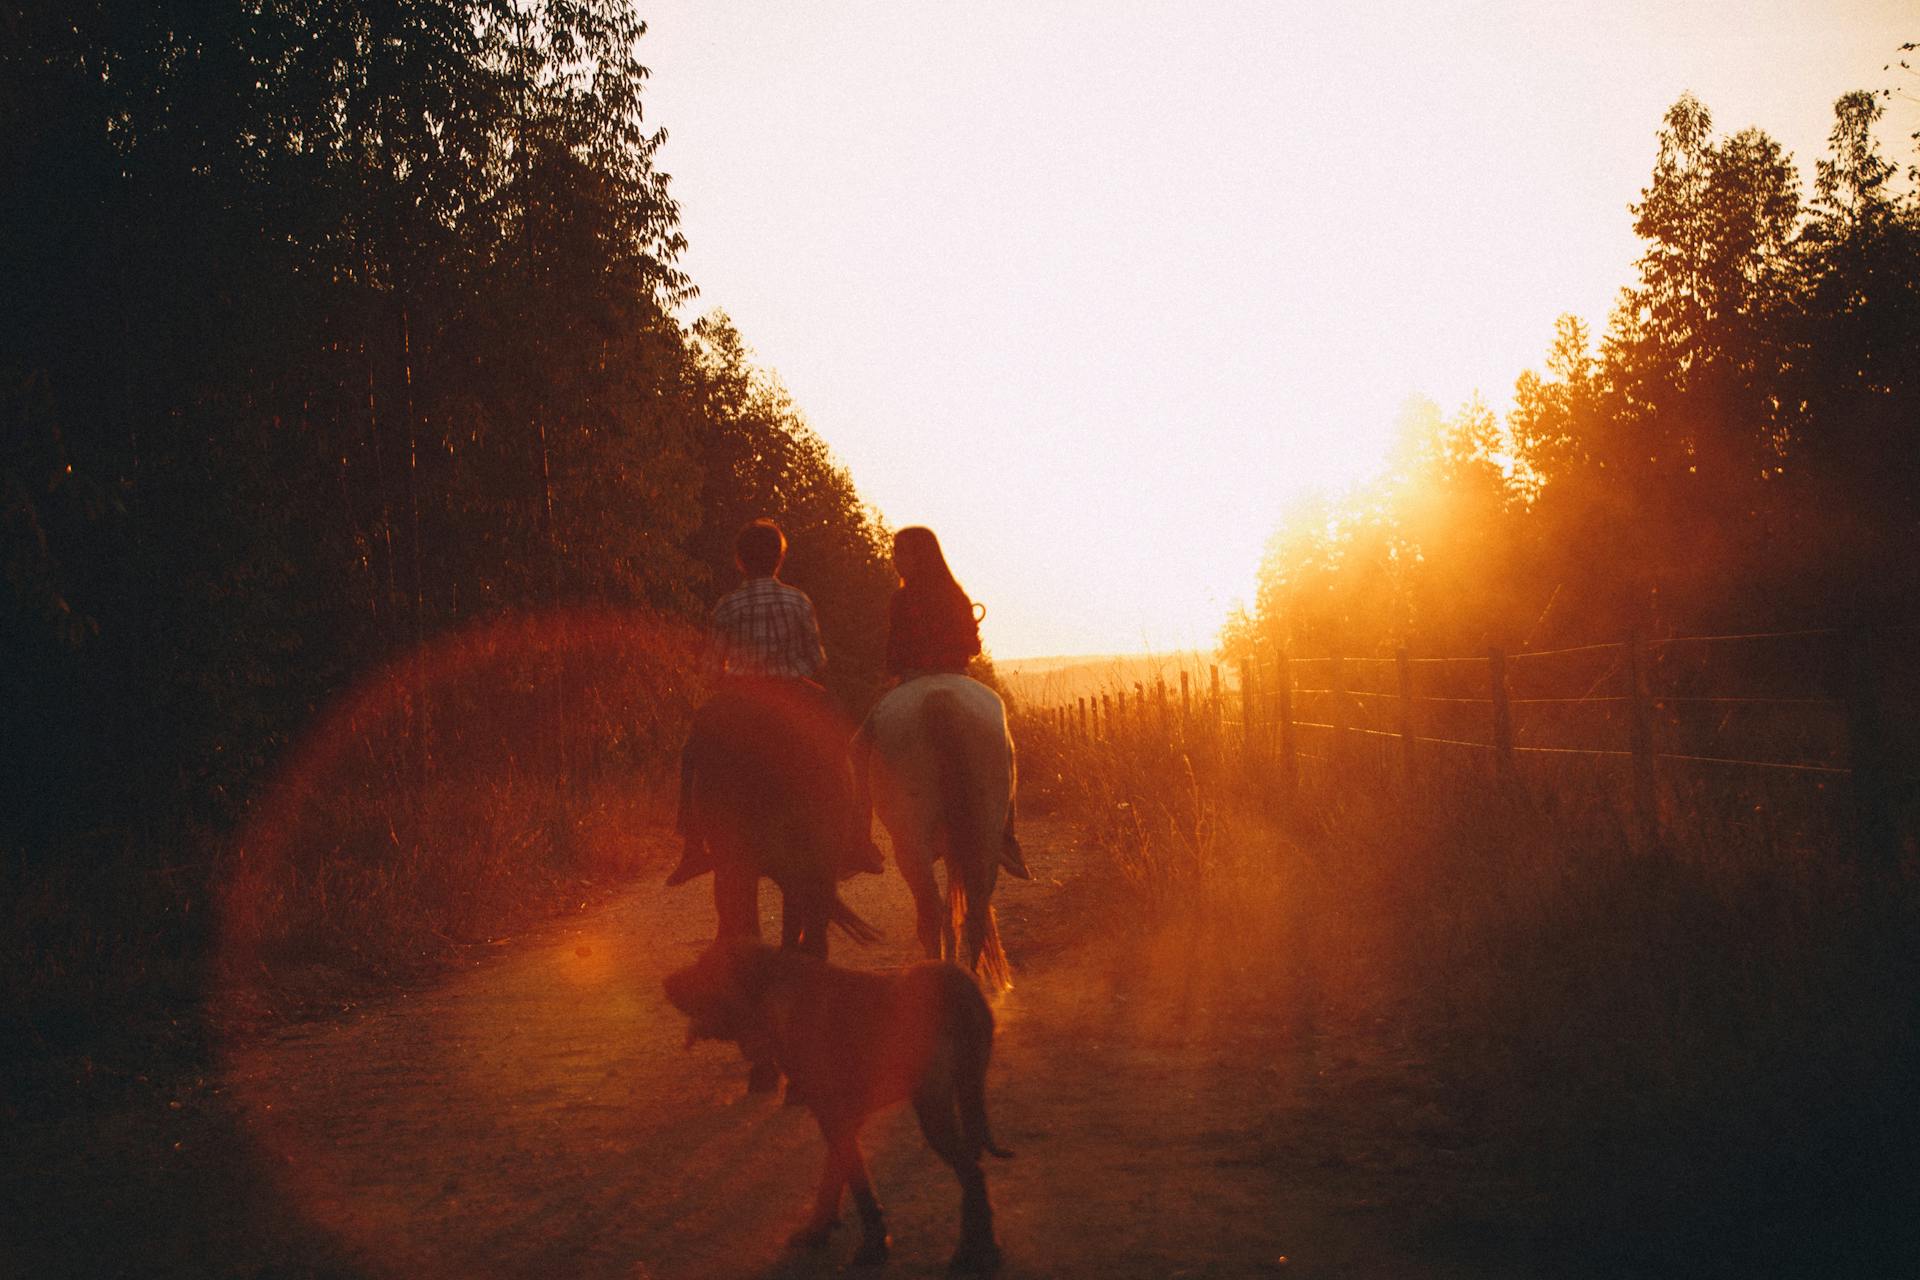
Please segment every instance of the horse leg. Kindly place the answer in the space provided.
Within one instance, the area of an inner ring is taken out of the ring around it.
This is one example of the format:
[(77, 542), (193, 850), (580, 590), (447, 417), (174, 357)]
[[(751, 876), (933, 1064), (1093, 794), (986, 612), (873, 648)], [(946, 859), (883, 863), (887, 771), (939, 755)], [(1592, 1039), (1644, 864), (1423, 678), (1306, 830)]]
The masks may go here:
[[(759, 875), (735, 856), (727, 856), (719, 860), (712, 873), (717, 919), (717, 939), (748, 938), (758, 941), (761, 936), (758, 899)], [(754, 1043), (742, 1042), (740, 1046), (750, 1065), (747, 1089), (751, 1093), (769, 1093), (777, 1087), (781, 1074), (772, 1059), (770, 1046), (758, 1042), (757, 1037)]]
[(782, 929), (782, 946), (826, 959), (828, 954), (828, 927), (830, 919), (833, 888), (831, 884), (805, 882), (783, 892)]
[(872, 758), (873, 754), (872, 734), (869, 723), (863, 723), (850, 742), (846, 754), (851, 780), (850, 815), (852, 822), (850, 850), (858, 870), (884, 871), (884, 863), (873, 840)]
[(758, 873), (736, 857), (729, 855), (718, 860), (712, 873), (714, 898), (717, 920), (717, 937), (722, 939), (739, 937), (757, 940), (761, 937), (758, 896)]
[(948, 892), (947, 901), (939, 910), (940, 959), (957, 960), (958, 954), (958, 942), (953, 910), (951, 904), (951, 892), (954, 874), (953, 868), (950, 864), (947, 869)]
[(799, 950), (802, 932), (802, 915), (797, 903), (795, 893), (782, 890), (782, 912), (781, 945), (782, 949)]
[(916, 910), (916, 930), (925, 955), (929, 960), (943, 957), (943, 941), (949, 953), (951, 949), (951, 926), (933, 870), (923, 844), (896, 836), (895, 861), (912, 894)]

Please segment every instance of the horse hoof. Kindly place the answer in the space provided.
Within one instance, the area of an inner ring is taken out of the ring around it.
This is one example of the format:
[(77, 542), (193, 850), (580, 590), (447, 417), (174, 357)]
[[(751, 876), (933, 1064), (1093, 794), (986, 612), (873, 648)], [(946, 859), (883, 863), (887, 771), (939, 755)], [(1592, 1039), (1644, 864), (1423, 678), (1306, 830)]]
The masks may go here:
[(852, 1259), (853, 1264), (859, 1266), (873, 1266), (886, 1262), (890, 1255), (891, 1241), (889, 1235), (866, 1236)]
[(810, 1224), (795, 1231), (788, 1237), (787, 1243), (790, 1248), (814, 1250), (822, 1249), (830, 1242), (831, 1232), (840, 1225), (836, 1220), (822, 1225)]
[(1001, 1251), (991, 1239), (981, 1242), (963, 1242), (951, 1257), (949, 1268), (949, 1274), (990, 1275), (997, 1271), (1001, 1263)]

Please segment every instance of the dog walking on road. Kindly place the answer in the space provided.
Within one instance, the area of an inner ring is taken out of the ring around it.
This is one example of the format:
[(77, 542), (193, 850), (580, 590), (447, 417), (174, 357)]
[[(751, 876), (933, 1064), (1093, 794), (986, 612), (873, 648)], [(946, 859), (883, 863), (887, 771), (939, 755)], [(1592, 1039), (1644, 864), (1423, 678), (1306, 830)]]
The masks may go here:
[(952, 1261), (956, 1270), (990, 1273), (1000, 1262), (980, 1155), (1011, 1156), (992, 1140), (985, 1107), (985, 1080), (993, 1039), (993, 1015), (974, 980), (950, 962), (928, 962), (888, 973), (842, 969), (810, 955), (745, 939), (723, 939), (713, 944), (696, 963), (665, 978), (667, 999), (689, 1018), (688, 1045), (703, 1038), (736, 1042), (751, 1059), (768, 1053), (790, 1080), (790, 1096), (813, 1111), (828, 1145), (827, 1157), (812, 1214), (789, 1241), (797, 1247), (822, 1247), (838, 1222), (842, 1190), (850, 1185), (863, 1228), (856, 1264), (875, 1264), (888, 1257), (891, 1241), (857, 1141), (866, 1116), (892, 1103), (910, 1099), (929, 1145), (954, 1171), (962, 1186), (961, 1237)]

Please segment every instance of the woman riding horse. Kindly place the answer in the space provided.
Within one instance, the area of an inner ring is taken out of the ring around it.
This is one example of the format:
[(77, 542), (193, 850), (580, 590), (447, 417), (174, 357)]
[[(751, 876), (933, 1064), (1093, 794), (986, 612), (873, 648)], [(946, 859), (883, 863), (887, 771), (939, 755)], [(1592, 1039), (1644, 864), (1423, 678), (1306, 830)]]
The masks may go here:
[[(971, 659), (983, 653), (978, 626), (986, 610), (970, 598), (951, 571), (935, 534), (924, 526), (909, 526), (895, 533), (892, 558), (901, 583), (890, 600), (885, 672), (900, 684), (928, 675), (943, 673), (966, 676)], [(858, 813), (871, 814), (868, 756), (871, 735), (864, 724), (855, 746), (855, 781)], [(1018, 878), (1030, 879), (1014, 829), (1014, 815), (1010, 805), (1004, 830), (1002, 861)], [(860, 829), (870, 834), (870, 816)]]
[[(924, 527), (909, 527), (896, 534), (892, 552), (901, 583), (891, 602), (886, 666), (899, 682), (874, 709), (856, 737), (853, 755), (858, 814), (868, 814), (877, 789), (881, 816), (894, 840), (895, 860), (914, 895), (921, 939), (929, 957), (948, 956), (970, 967), (982, 961), (992, 980), (1005, 981), (1005, 967), (987, 899), (999, 869), (1030, 879), (1013, 830), (1013, 755), (1002, 703), (990, 688), (964, 676), (970, 659), (982, 652), (978, 628), (981, 612), (952, 575), (935, 535)], [(943, 911), (931, 866), (936, 859), (948, 862), (948, 909)]]

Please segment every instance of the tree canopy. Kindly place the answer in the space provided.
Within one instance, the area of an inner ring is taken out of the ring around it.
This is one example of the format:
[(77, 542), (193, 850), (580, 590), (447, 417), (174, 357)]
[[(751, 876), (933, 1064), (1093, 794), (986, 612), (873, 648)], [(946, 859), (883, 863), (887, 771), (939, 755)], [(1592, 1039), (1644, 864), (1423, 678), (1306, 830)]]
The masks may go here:
[(1791, 157), (1757, 128), (1720, 137), (1704, 104), (1683, 95), (1662, 120), (1653, 175), (1630, 211), (1644, 250), (1599, 342), (1576, 317), (1559, 320), (1542, 371), (1522, 373), (1504, 417), (1475, 400), (1452, 415), (1419, 401), (1402, 418), (1402, 443), (1384, 477), (1351, 496), (1304, 505), (1271, 539), (1255, 607), (1222, 637), (1236, 656), (1264, 648), (1358, 652), (1408, 644), (1428, 653), (1594, 641), (1625, 632), (1909, 623), (1920, 609), (1914, 547), (1920, 546), (1920, 198), (1881, 151), (1873, 129), (1884, 109), (1873, 93), (1839, 98), (1827, 157), (1817, 162), (1810, 200)]
[(694, 286), (677, 264), (685, 242), (667, 178), (655, 165), (664, 132), (644, 117), (643, 26), (626, 0), (312, 0), (265, 6), (234, 0), (187, 6), (95, 0), (0, 8), (0, 271), (0, 405), (5, 594), (0, 596), (1, 698), (8, 705), (4, 811), (27, 831), (133, 810), (220, 821), (317, 706), (383, 659), (502, 611), (612, 602), (696, 621), (732, 577), (730, 533), (745, 517), (770, 514), (790, 527), (795, 578), (816, 594), (843, 692), (855, 696), (879, 677), (876, 638), (891, 581), (878, 517), (723, 315), (682, 323)]

